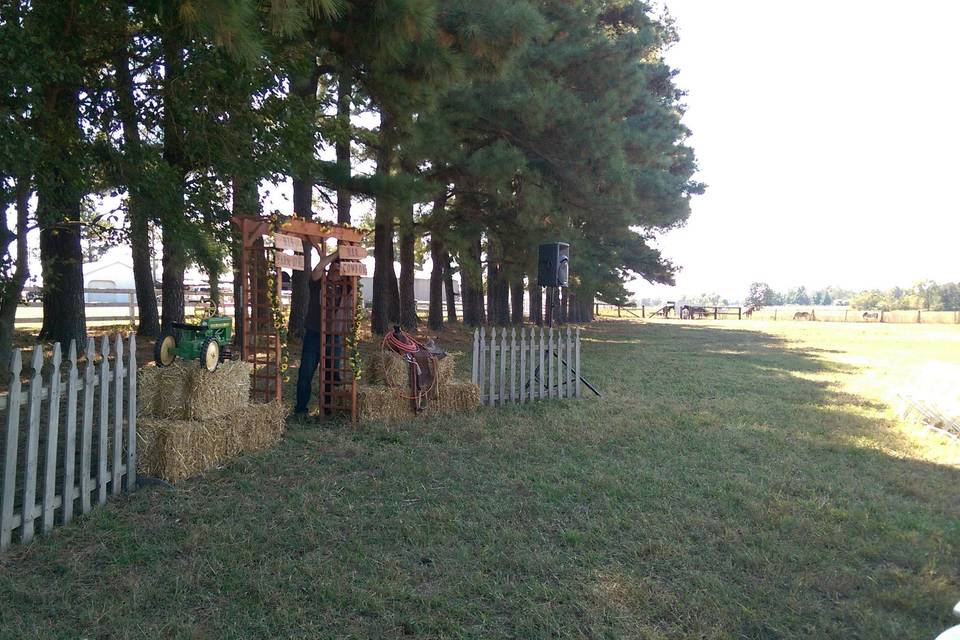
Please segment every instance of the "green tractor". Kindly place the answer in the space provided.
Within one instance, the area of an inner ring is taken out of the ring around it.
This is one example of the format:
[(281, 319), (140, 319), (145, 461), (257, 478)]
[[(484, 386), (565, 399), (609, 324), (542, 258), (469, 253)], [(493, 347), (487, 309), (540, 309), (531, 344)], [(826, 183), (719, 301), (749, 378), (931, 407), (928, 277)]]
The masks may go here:
[(228, 345), (232, 337), (232, 318), (225, 316), (213, 316), (200, 320), (199, 324), (173, 323), (171, 328), (163, 331), (155, 344), (154, 355), (157, 366), (162, 367), (169, 366), (179, 357), (185, 360), (198, 360), (202, 366), (211, 372), (215, 370), (220, 362), (232, 357)]

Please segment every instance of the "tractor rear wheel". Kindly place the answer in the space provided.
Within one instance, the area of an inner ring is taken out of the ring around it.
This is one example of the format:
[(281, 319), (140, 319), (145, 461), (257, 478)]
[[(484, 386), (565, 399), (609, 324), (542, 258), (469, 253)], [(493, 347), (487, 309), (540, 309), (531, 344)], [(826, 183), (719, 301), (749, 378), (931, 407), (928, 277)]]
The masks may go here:
[(176, 334), (170, 330), (163, 330), (155, 343), (154, 355), (155, 361), (158, 367), (165, 367), (171, 365), (176, 359), (176, 354), (174, 350), (177, 346), (177, 341)]
[(220, 361), (220, 345), (218, 341), (215, 337), (209, 337), (202, 343), (200, 351), (200, 360), (205, 369), (211, 372), (215, 371)]

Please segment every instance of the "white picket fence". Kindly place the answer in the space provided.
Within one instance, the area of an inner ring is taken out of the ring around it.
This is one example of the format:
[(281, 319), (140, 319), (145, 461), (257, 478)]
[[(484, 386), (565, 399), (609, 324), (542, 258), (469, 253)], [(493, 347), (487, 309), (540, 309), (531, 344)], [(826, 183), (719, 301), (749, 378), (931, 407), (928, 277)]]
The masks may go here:
[(11, 544), (14, 530), (19, 530), (19, 541), (26, 543), (34, 538), (36, 520), (40, 519), (40, 531), (46, 535), (57, 524), (67, 524), (74, 518), (76, 500), (83, 515), (95, 504), (104, 504), (109, 493), (115, 496), (136, 486), (136, 397), (137, 387), (136, 346), (134, 334), (127, 338), (127, 359), (124, 363), (124, 340), (118, 335), (114, 338), (112, 355), (110, 339), (103, 337), (98, 355), (93, 338), (88, 339), (82, 377), (79, 371), (75, 344), (71, 341), (66, 360), (66, 388), (62, 386), (62, 352), (60, 343), (55, 344), (44, 383), (44, 355), (41, 345), (33, 349), (28, 390), (22, 392), (23, 359), (20, 348), (13, 351), (11, 362), (11, 381), (9, 393), (0, 399), (0, 408), (6, 411), (6, 431), (0, 452), (4, 467), (0, 489), (0, 552)]
[(580, 328), (573, 331), (568, 327), (555, 330), (541, 327), (500, 329), (491, 326), (489, 337), (484, 326), (474, 332), (472, 368), (472, 381), (480, 387), (481, 404), (501, 406), (508, 402), (521, 403), (551, 398), (581, 397), (580, 360)]

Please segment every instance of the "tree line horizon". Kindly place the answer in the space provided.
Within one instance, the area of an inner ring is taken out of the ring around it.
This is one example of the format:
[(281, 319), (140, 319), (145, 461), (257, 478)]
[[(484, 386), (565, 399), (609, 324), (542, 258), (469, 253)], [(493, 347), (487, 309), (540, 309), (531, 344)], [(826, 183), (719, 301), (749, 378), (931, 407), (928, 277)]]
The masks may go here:
[[(676, 268), (650, 241), (687, 221), (692, 197), (704, 191), (682, 119), (684, 96), (663, 56), (677, 35), (671, 18), (636, 0), (356, 0), (0, 0), (0, 75), (4, 96), (0, 114), (0, 192), (5, 218), (0, 294), (0, 358), (7, 361), (16, 309), (29, 274), (27, 231), (39, 229), (43, 316), (39, 339), (65, 342), (84, 337), (83, 254), (93, 242), (130, 245), (142, 336), (151, 336), (184, 317), (183, 278), (186, 267), (197, 264), (215, 282), (237, 262), (237, 242), (229, 221), (232, 215), (265, 216), (259, 185), (292, 181), (292, 215), (318, 221), (320, 208), (336, 212), (335, 223), (360, 224), (351, 204), (370, 203), (373, 258), (372, 327), (379, 334), (396, 322), (410, 328), (418, 323), (413, 292), (415, 253), (428, 251), (433, 262), (428, 323), (433, 329), (456, 317), (456, 308), (443, 309), (441, 293), (456, 272), (462, 280), (463, 322), (508, 324), (523, 321), (526, 295), (530, 321), (541, 322), (546, 311), (535, 280), (537, 244), (558, 239), (572, 244), (571, 285), (561, 299), (561, 313), (572, 319), (590, 319), (594, 299), (619, 304), (629, 297), (623, 283), (634, 276), (672, 285)], [(289, 335), (302, 335), (308, 292), (307, 271), (293, 273)], [(160, 235), (162, 308), (157, 305), (151, 264), (151, 234)], [(112, 198), (121, 204), (112, 213), (96, 206)]]

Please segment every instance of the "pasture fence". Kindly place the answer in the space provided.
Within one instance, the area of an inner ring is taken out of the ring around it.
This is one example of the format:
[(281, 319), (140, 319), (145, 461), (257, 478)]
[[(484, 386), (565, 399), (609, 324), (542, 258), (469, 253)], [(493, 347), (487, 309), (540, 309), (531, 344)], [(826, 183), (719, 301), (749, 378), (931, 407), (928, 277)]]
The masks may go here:
[[(21, 349), (14, 349), (11, 358), (9, 392), (0, 397), (0, 410), (5, 410), (5, 433), (0, 446), (3, 474), (0, 478), (0, 552), (9, 547), (17, 530), (22, 543), (30, 542), (35, 535), (36, 521), (40, 519), (40, 532), (47, 535), (56, 524), (67, 524), (74, 518), (76, 506), (81, 514), (87, 514), (93, 506), (105, 504), (108, 494), (115, 496), (136, 486), (136, 455), (137, 373), (135, 336), (131, 333), (126, 340), (117, 334), (112, 341), (103, 335), (98, 355), (93, 337), (87, 340), (81, 374), (75, 342), (71, 341), (64, 361), (60, 343), (55, 344), (49, 361), (45, 362), (43, 347), (38, 344), (32, 351), (29, 371), (25, 370)], [(63, 388), (64, 365), (66, 369), (66, 384)]]
[(502, 406), (507, 403), (527, 403), (545, 399), (582, 397), (580, 372), (581, 356), (580, 329), (559, 329), (540, 327), (501, 329), (490, 327), (489, 337), (484, 326), (474, 331), (472, 366), (472, 383), (479, 385), (481, 405)]
[(886, 311), (878, 310), (866, 310), (843, 307), (820, 307), (796, 306), (784, 307), (766, 307), (754, 310), (750, 317), (755, 320), (781, 321), (786, 320), (809, 320), (825, 322), (887, 323), (892, 324), (960, 324), (960, 311), (893, 310)]

